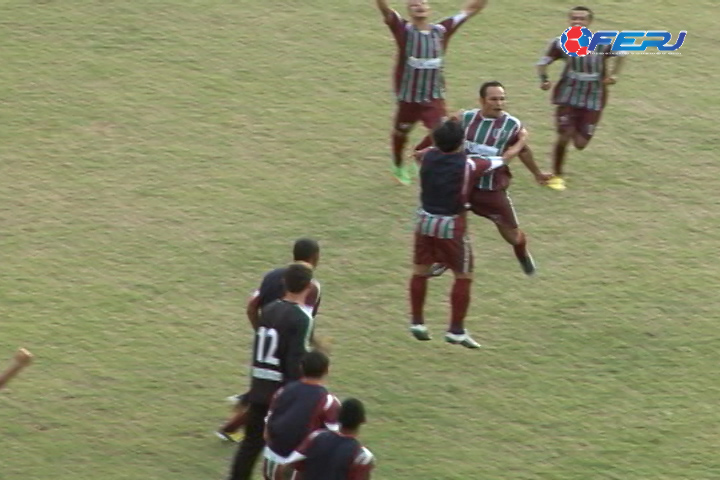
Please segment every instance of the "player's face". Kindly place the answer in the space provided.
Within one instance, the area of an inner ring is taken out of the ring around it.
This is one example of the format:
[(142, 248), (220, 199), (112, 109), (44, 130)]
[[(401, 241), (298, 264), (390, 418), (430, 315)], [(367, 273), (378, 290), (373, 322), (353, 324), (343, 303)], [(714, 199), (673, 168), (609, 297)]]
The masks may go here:
[(590, 13), (586, 11), (570, 11), (569, 16), (569, 20), (570, 26), (582, 26), (586, 27), (590, 25), (591, 21), (590, 17)]
[(480, 99), (483, 115), (493, 117), (501, 115), (504, 111), (506, 99), (504, 88), (500, 87), (489, 87), (486, 92), (485, 98)]
[(430, 13), (430, 8), (429, 3), (425, 0), (408, 0), (407, 5), (409, 14), (411, 18), (420, 19), (424, 19), (428, 17)]

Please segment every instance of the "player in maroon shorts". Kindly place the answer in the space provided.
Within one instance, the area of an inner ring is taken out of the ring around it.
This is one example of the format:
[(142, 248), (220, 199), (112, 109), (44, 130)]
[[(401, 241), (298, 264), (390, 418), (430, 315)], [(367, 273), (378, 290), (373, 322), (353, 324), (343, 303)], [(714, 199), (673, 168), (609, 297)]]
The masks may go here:
[(501, 157), (468, 157), (464, 150), (465, 131), (456, 119), (450, 119), (434, 130), (432, 136), (435, 147), (425, 151), (420, 159), (421, 206), (418, 210), (414, 238), (414, 269), (409, 285), (411, 309), (412, 313), (410, 331), (416, 339), (425, 341), (431, 338), (424, 321), (423, 312), (428, 280), (434, 263), (440, 263), (448, 266), (455, 273), (455, 280), (450, 294), (451, 312), (450, 326), (445, 336), (447, 342), (473, 348), (480, 347), (464, 328), (464, 321), (470, 302), (470, 288), (472, 280), (473, 261), (471, 245), (467, 235), (467, 211), (470, 191), (480, 176), (504, 165)]
[[(549, 90), (552, 86), (547, 73), (547, 66), (557, 60), (565, 60), (565, 66), (560, 79), (556, 84), (552, 94), (552, 103), (557, 106), (555, 115), (558, 136), (554, 145), (553, 158), (553, 168), (556, 178), (547, 183), (549, 187), (558, 190), (565, 190), (566, 186), (563, 177), (563, 165), (568, 144), (572, 141), (576, 149), (583, 150), (592, 139), (607, 101), (608, 94), (607, 87), (616, 83), (624, 57), (621, 52), (612, 52), (610, 44), (596, 47), (595, 52), (583, 57), (570, 57), (565, 54), (560, 45), (560, 36), (551, 41), (544, 55), (537, 64), (541, 90)], [(593, 20), (593, 13), (589, 8), (579, 6), (570, 10), (569, 15), (570, 25), (588, 27)], [(607, 67), (609, 58), (615, 58), (612, 68)]]
[[(492, 156), (501, 155), (505, 163), (517, 155), (539, 184), (544, 185), (553, 176), (541, 171), (536, 164), (531, 151), (527, 145), (528, 134), (521, 121), (504, 110), (506, 98), (504, 86), (499, 82), (491, 81), (483, 83), (479, 90), (479, 108), (460, 111), (455, 116), (459, 121), (465, 132), (465, 149), (468, 154)], [(481, 176), (473, 186), (469, 200), (473, 213), (491, 220), (504, 240), (512, 246), (513, 251), (525, 274), (534, 275), (536, 268), (534, 261), (528, 250), (526, 235), (519, 227), (513, 204), (507, 191), (510, 185), (512, 176), (508, 165), (504, 165)], [(433, 277), (441, 274), (448, 267), (437, 265), (433, 267)]]
[[(398, 48), (397, 61), (394, 71), (394, 88), (397, 105), (391, 139), (393, 159), (393, 174), (400, 183), (409, 185), (414, 172), (410, 172), (403, 161), (403, 155), (410, 131), (419, 120), (429, 129), (434, 128), (446, 114), (445, 99), (445, 83), (443, 69), (444, 55), (450, 38), (465, 21), (480, 12), (486, 4), (488, 0), (469, 0), (465, 6), (458, 14), (436, 23), (429, 22), (430, 8), (427, 0), (406, 0), (410, 20), (405, 19), (396, 11), (389, 7), (387, 0), (376, 0), (377, 5), (396, 42)], [(414, 162), (410, 162), (410, 168), (415, 168)], [(423, 148), (430, 144), (420, 146), (415, 150)]]

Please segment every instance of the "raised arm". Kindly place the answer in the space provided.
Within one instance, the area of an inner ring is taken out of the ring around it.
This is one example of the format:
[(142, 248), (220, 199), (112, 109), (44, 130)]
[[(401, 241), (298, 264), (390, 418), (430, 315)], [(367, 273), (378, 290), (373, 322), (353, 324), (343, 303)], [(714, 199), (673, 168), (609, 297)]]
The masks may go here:
[(4, 372), (0, 376), (0, 390), (13, 378), (31, 363), (33, 356), (29, 351), (21, 347), (14, 356), (12, 365)]
[(617, 77), (622, 70), (622, 66), (625, 60), (626, 56), (624, 55), (617, 55), (612, 58), (612, 67), (609, 72), (605, 77), (603, 81), (606, 85), (611, 85), (616, 83)]
[[(489, 0), (468, 0), (462, 10), (469, 18), (479, 13), (487, 4)], [(383, 0), (378, 0), (379, 2)]]
[(562, 58), (563, 54), (562, 50), (558, 47), (558, 39), (556, 38), (551, 41), (543, 55), (538, 61), (536, 65), (537, 73), (540, 80), (540, 88), (543, 90), (548, 90), (552, 87), (547, 72), (548, 65), (561, 58)]
[(385, 18), (386, 18), (393, 14), (393, 10), (388, 4), (387, 0), (376, 0), (376, 4), (382, 15), (384, 19)]

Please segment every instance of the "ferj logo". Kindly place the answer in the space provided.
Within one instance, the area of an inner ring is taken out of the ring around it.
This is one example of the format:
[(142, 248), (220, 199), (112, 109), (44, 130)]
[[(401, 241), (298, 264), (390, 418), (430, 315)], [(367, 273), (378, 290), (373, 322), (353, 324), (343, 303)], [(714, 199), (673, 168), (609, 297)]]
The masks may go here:
[[(583, 57), (590, 54), (598, 54), (595, 50), (598, 45), (611, 45), (610, 52), (626, 52), (659, 54), (664, 53), (674, 53), (683, 45), (687, 32), (683, 31), (679, 32), (676, 42), (671, 45), (672, 34), (666, 31), (599, 31), (593, 34), (586, 26), (572, 26), (564, 31), (560, 38), (560, 45), (563, 51), (570, 57)], [(646, 50), (651, 47), (655, 47), (658, 51), (650, 52)], [(635, 40), (642, 40), (639, 44)]]

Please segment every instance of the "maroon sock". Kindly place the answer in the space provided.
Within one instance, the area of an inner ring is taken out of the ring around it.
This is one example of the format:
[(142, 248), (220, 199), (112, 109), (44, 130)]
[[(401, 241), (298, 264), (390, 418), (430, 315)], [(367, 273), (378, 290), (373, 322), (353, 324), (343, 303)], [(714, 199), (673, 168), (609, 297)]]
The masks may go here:
[(554, 174), (559, 176), (562, 175), (563, 170), (563, 165), (565, 157), (567, 147), (567, 143), (557, 142), (554, 147), (553, 162), (553, 166)]
[(428, 276), (413, 275), (410, 281), (409, 289), (410, 293), (411, 313), (411, 320), (413, 325), (420, 325), (424, 324), (423, 311), (426, 296)]
[(527, 246), (527, 239), (524, 232), (520, 231), (518, 236), (519, 238), (519, 242), (513, 245), (513, 249), (516, 256), (519, 260), (521, 260), (528, 257)]
[(398, 167), (402, 166), (403, 162), (403, 153), (405, 146), (407, 142), (407, 135), (400, 135), (393, 133), (391, 137), (391, 144), (394, 164)]
[(430, 147), (432, 144), (432, 139), (431, 135), (426, 135), (428, 136), (424, 137), (422, 141), (415, 146), (415, 150), (421, 150), (425, 148)]
[(450, 296), (451, 310), (450, 332), (453, 333), (460, 334), (464, 333), (464, 322), (470, 302), (470, 295), (471, 279), (455, 279), (452, 288)]

